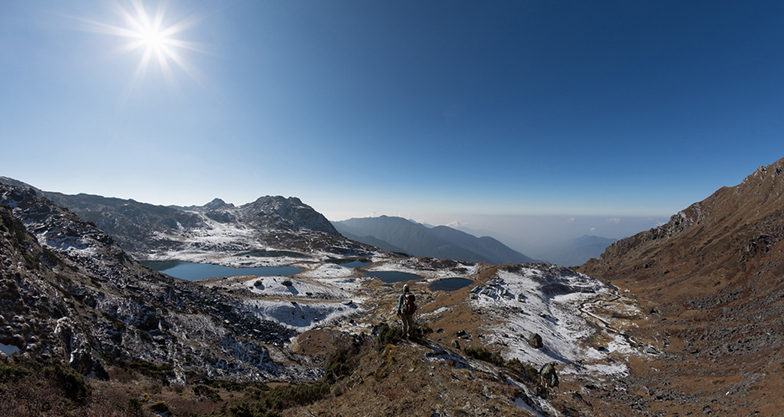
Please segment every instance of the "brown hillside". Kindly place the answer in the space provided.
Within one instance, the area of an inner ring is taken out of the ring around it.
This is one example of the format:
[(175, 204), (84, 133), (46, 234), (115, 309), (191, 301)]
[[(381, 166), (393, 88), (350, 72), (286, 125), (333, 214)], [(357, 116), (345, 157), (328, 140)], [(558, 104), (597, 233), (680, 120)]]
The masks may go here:
[(666, 354), (659, 364), (646, 364), (637, 369), (638, 375), (645, 377), (655, 374), (649, 368), (676, 369), (670, 375), (658, 376), (658, 382), (711, 401), (714, 412), (724, 404), (760, 411), (761, 415), (778, 415), (782, 403), (781, 386), (784, 375), (784, 319), (784, 189), (784, 159), (766, 167), (761, 167), (735, 187), (724, 187), (706, 199), (693, 205), (673, 216), (669, 223), (615, 243), (609, 247), (599, 260), (591, 259), (579, 271), (605, 280), (636, 295), (651, 313), (651, 326), (637, 330), (638, 337), (659, 341)]

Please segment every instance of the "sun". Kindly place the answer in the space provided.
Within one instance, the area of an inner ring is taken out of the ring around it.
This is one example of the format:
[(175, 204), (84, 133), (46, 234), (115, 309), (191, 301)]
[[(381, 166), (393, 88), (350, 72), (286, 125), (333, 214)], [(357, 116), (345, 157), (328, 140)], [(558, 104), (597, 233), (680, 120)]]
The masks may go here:
[(140, 38), (143, 43), (149, 48), (156, 50), (160, 50), (164, 48), (166, 43), (169, 39), (156, 29), (154, 28), (145, 28), (140, 34)]
[(160, 2), (154, 14), (150, 14), (141, 0), (131, 0), (124, 3), (115, 3), (115, 10), (123, 24), (119, 25), (92, 21), (87, 21), (96, 31), (128, 39), (118, 49), (120, 53), (140, 52), (141, 56), (133, 78), (135, 84), (143, 79), (146, 73), (154, 62), (168, 80), (174, 82), (175, 78), (175, 69), (179, 69), (198, 82), (195, 71), (185, 60), (184, 53), (190, 51), (205, 52), (198, 44), (180, 39), (177, 37), (187, 30), (193, 28), (200, 19), (192, 16), (183, 19), (167, 25), (167, 11), (165, 2)]

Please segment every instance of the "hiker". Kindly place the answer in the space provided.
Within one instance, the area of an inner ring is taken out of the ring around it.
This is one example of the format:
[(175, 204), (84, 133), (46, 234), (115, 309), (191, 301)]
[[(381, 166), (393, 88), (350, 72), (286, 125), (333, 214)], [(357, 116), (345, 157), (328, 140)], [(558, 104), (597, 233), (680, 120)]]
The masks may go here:
[(403, 288), (403, 294), (400, 295), (398, 304), (397, 315), (401, 317), (403, 329), (403, 337), (410, 338), (411, 332), (413, 325), (413, 316), (416, 309), (415, 298), (414, 294), (410, 293), (410, 289), (408, 284), (405, 284)]
[(554, 362), (545, 364), (540, 371), (540, 379), (542, 383), (545, 387), (557, 387), (559, 384), (559, 382), (555, 366), (557, 364)]

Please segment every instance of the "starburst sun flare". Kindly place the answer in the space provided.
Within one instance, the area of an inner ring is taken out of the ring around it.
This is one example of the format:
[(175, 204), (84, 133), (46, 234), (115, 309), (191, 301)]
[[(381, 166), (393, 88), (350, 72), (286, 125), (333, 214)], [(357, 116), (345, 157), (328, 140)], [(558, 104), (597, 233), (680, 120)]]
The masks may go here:
[(197, 23), (198, 19), (191, 17), (183, 19), (171, 25), (165, 25), (166, 10), (165, 3), (160, 3), (154, 15), (150, 15), (145, 8), (141, 0), (130, 0), (129, 8), (117, 3), (116, 10), (123, 22), (122, 26), (92, 21), (87, 22), (98, 32), (126, 38), (130, 40), (118, 49), (121, 53), (126, 53), (141, 50), (142, 54), (134, 76), (134, 83), (143, 78), (152, 61), (156, 61), (166, 78), (171, 81), (175, 80), (171, 62), (175, 63), (180, 69), (196, 80), (195, 73), (182, 56), (182, 52), (186, 50), (204, 52), (195, 43), (173, 38), (177, 35), (191, 28)]

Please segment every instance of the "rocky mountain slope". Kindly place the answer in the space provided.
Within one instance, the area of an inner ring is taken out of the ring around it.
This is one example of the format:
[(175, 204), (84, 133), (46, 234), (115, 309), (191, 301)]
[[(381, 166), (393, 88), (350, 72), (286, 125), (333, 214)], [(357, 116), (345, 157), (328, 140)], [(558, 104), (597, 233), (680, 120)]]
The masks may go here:
[(383, 216), (375, 218), (351, 219), (333, 223), (335, 227), (343, 234), (361, 242), (369, 243), (373, 242), (388, 250), (395, 248), (413, 256), (426, 256), (447, 259), (458, 259), (495, 264), (533, 262), (531, 258), (513, 250), (495, 239), (488, 237), (479, 238), (458, 230), (444, 226), (429, 228), (402, 218)]
[(763, 415), (778, 415), (783, 402), (780, 395), (780, 384), (784, 374), (784, 261), (784, 159), (769, 166), (762, 166), (736, 186), (722, 188), (709, 197), (679, 212), (666, 224), (612, 244), (599, 259), (591, 260), (580, 268), (582, 272), (607, 281), (638, 296), (654, 318), (647, 327), (638, 329), (631, 334), (647, 334), (659, 339), (656, 348), (664, 351), (661, 361), (656, 367), (667, 372), (656, 373), (644, 368), (638, 369), (639, 374), (651, 379), (651, 385), (665, 387), (667, 391), (679, 390), (686, 396), (710, 402), (705, 410), (716, 413), (720, 408), (731, 414), (732, 407), (759, 412)]
[(325, 217), (297, 198), (286, 198), (279, 196), (261, 197), (255, 201), (238, 207), (218, 199), (204, 205), (190, 207), (158, 206), (135, 201), (84, 194), (74, 195), (38, 191), (39, 194), (68, 209), (112, 236), (121, 246), (137, 259), (182, 259), (203, 261), (221, 254), (225, 255), (256, 250), (291, 250), (311, 254), (315, 253), (366, 256), (372, 254), (375, 248), (343, 238)]
[(226, 291), (177, 280), (141, 266), (118, 246), (109, 235), (48, 200), (37, 196), (32, 190), (0, 184), (2, 281), (2, 326), (0, 330), (0, 343), (18, 348), (21, 356), (43, 359), (58, 358), (87, 373), (100, 378), (106, 376), (105, 368), (116, 361), (141, 361), (168, 369), (173, 380), (184, 380), (190, 375), (238, 380), (271, 379), (310, 379), (322, 372), (313, 366), (299, 365), (291, 357), (281, 354), (279, 348), (297, 332), (285, 323), (260, 314), (242, 299)]

